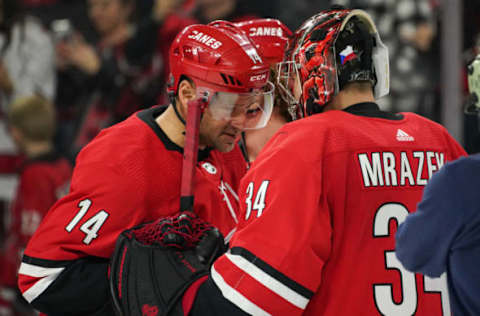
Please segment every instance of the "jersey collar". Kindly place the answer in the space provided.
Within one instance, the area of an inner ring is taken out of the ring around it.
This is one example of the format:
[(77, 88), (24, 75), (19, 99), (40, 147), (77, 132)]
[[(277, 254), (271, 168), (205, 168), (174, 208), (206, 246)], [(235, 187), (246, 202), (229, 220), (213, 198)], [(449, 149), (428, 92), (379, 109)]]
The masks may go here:
[(393, 113), (380, 110), (379, 106), (373, 102), (366, 102), (362, 103), (358, 103), (350, 106), (342, 110), (354, 115), (369, 117), (381, 118), (391, 120), (401, 120), (405, 117), (401, 114), (397, 113)]
[[(156, 122), (155, 119), (160, 115), (166, 110), (167, 106), (157, 106), (138, 112), (137, 117), (148, 125), (154, 132), (162, 142), (167, 150), (173, 151), (177, 151), (183, 154), (183, 148), (171, 141), (165, 133)], [(208, 147), (207, 148), (198, 150), (198, 161), (202, 161), (208, 158), (212, 149)]]

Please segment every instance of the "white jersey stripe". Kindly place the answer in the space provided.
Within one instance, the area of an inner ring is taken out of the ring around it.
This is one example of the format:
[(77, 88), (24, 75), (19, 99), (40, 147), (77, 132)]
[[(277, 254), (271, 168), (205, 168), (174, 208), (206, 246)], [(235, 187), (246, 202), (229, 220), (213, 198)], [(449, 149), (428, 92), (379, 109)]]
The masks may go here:
[(24, 298), (30, 303), (46, 290), (55, 280), (58, 276), (65, 268), (50, 268), (40, 267), (24, 263), (22, 263), (19, 270), (19, 274), (21, 274), (42, 279), (38, 280), (35, 284), (23, 293)]
[[(224, 195), (224, 199), (223, 199), (226, 203), (230, 213), (235, 223), (238, 224), (238, 219), (237, 217), (234, 209), (231, 202), (225, 189), (228, 189), (231, 193), (235, 193), (231, 190), (227, 183), (222, 180), (220, 184), (219, 188), (222, 194)], [(238, 201), (238, 196), (235, 195), (237, 194), (233, 194), (234, 198)]]
[(49, 276), (53, 274), (58, 274), (65, 269), (64, 267), (56, 268), (50, 268), (38, 266), (33, 265), (25, 263), (21, 263), (18, 274), (21, 274), (37, 278)]
[(239, 198), (237, 194), (231, 187), (227, 182), (224, 182), (225, 186), (231, 193), (238, 202), (239, 200)]
[(211, 271), (211, 277), (222, 293), (224, 297), (241, 309), (245, 312), (252, 315), (259, 316), (267, 316), (271, 315), (249, 300), (235, 289), (228, 285), (220, 274), (215, 270), (214, 266), (212, 266)]
[(309, 301), (309, 299), (301, 295), (269, 275), (246, 259), (239, 255), (234, 255), (230, 253), (225, 254), (229, 260), (239, 268), (273, 292), (300, 309), (305, 309)]
[(224, 239), (226, 245), (227, 244), (228, 244), (233, 235), (236, 231), (237, 229), (235, 228), (233, 229), (226, 235)]

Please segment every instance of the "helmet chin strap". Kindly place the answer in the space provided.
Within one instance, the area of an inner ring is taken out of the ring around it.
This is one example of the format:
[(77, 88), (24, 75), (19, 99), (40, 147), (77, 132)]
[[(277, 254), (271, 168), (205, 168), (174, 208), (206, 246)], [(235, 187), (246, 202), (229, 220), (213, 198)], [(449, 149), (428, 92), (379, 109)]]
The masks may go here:
[[(177, 117), (184, 126), (186, 127), (186, 121), (182, 116), (179, 111), (177, 105), (176, 100), (173, 94), (169, 95), (170, 102), (172, 106)], [(203, 116), (205, 110), (208, 105), (208, 96), (209, 96), (207, 92), (205, 92), (203, 96), (198, 99), (202, 104), (200, 111), (200, 121)], [(185, 135), (187, 131), (183, 131), (183, 135)], [(193, 100), (192, 100), (188, 102), (193, 102)]]
[(181, 116), (177, 107), (176, 100), (174, 96), (169, 96), (170, 100), (170, 102), (172, 106), (177, 117), (184, 126), (186, 126), (186, 122), (184, 118)]
[(180, 114), (177, 107), (176, 102), (175, 102), (172, 104), (176, 115), (178, 119), (182, 122), (184, 126), (186, 125), (186, 121), (184, 119)]

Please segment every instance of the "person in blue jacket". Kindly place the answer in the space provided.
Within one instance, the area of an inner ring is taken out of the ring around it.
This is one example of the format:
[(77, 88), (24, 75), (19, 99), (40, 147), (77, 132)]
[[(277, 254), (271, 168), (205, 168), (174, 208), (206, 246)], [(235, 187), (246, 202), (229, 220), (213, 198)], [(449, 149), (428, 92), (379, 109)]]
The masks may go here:
[[(409, 215), (404, 222), (400, 225), (396, 234), (396, 256), (406, 269), (432, 277), (438, 277), (446, 272), (452, 313), (456, 316), (463, 315), (480, 315), (480, 205), (477, 191), (480, 186), (480, 154), (467, 157), (463, 157), (453, 162), (448, 163), (433, 176), (424, 191), (422, 201), (418, 204), (416, 212)], [(466, 114), (480, 115), (480, 54), (468, 68), (468, 81), (471, 94), (465, 110)]]
[(480, 315), (480, 204), (478, 200), (478, 189), (480, 185), (480, 154), (468, 157), (463, 157), (446, 165), (432, 177), (425, 189), (422, 201), (418, 205), (417, 211), (409, 215), (404, 222), (400, 225), (396, 234), (396, 255), (399, 260), (408, 270), (421, 273), (431, 277), (438, 277), (446, 271), (447, 276), (451, 308), (454, 315)]

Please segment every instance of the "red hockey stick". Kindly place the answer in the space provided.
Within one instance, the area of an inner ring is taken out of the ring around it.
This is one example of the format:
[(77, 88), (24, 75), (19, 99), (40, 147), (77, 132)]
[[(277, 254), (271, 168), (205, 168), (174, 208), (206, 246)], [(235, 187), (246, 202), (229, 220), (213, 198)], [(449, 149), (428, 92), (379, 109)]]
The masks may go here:
[(204, 96), (188, 102), (187, 118), (186, 123), (186, 129), (182, 170), (180, 206), (180, 211), (193, 211), (194, 197), (194, 184), (195, 170), (197, 161), (198, 153), (199, 129), (201, 115), (205, 109), (208, 103), (208, 96), (206, 93)]

